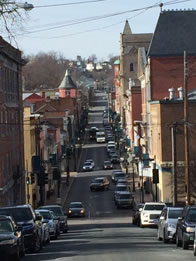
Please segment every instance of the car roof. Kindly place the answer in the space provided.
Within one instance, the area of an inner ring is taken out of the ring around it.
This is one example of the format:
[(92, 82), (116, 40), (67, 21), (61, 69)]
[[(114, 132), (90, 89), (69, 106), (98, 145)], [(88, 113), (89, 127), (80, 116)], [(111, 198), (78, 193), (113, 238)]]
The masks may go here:
[(117, 184), (116, 187), (127, 187), (127, 185), (123, 184)]
[(34, 211), (43, 212), (48, 212), (46, 213), (51, 212), (53, 211), (46, 209), (45, 209), (37, 209)]
[(82, 202), (70, 202), (70, 206), (72, 204), (81, 204), (82, 206)]
[(108, 161), (104, 161), (104, 163), (111, 163), (111, 161), (107, 160)]
[(165, 203), (161, 202), (146, 202), (145, 205), (165, 205)]
[(18, 205), (6, 207), (0, 207), (0, 209), (7, 209), (20, 208), (27, 208), (32, 207), (30, 205), (26, 204), (22, 205)]
[(9, 216), (5, 215), (0, 215), (0, 220), (5, 220), (6, 219), (11, 220), (13, 219)]
[(172, 210), (183, 210), (183, 207), (167, 207), (167, 208), (169, 211)]
[(132, 193), (128, 191), (121, 191), (117, 194), (128, 194), (132, 195)]

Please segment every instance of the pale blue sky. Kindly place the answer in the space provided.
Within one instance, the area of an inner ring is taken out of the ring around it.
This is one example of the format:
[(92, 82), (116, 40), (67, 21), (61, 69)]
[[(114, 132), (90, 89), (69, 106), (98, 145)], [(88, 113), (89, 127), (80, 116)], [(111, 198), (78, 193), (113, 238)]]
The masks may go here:
[[(20, 49), (27, 55), (30, 54), (36, 54), (41, 51), (47, 52), (52, 51), (61, 52), (67, 59), (75, 59), (77, 55), (81, 55), (84, 58), (88, 58), (91, 54), (96, 54), (98, 58), (107, 60), (109, 54), (119, 55), (120, 49), (119, 39), (124, 27), (125, 20), (128, 19), (133, 33), (153, 33), (160, 13), (160, 7), (155, 7), (145, 11), (131, 12), (106, 18), (73, 25), (77, 20), (99, 16), (112, 14), (150, 6), (161, 3), (178, 2), (180, 0), (165, 0), (161, 1), (151, 0), (106, 0), (99, 2), (86, 3), (75, 5), (70, 5), (55, 7), (46, 7), (38, 8), (37, 6), (42, 6), (46, 5), (72, 3), (90, 1), (92, 0), (28, 0), (28, 2), (33, 4), (35, 8), (29, 12), (29, 20), (25, 24), (24, 30), (27, 32), (31, 32), (50, 28), (50, 30), (28, 34), (24, 34), (24, 31), (18, 31), (17, 41)], [(163, 9), (196, 9), (196, 0), (185, 1), (178, 4), (163, 6)], [(56, 27), (60, 26), (62, 27), (51, 30), (51, 27)], [(71, 21), (72, 25), (64, 26), (66, 24)], [(50, 26), (45, 27), (43, 26), (50, 24)]]

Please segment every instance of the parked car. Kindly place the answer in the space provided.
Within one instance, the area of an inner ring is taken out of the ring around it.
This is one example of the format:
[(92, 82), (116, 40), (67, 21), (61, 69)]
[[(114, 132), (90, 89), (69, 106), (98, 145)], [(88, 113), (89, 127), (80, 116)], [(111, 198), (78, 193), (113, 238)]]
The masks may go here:
[(9, 259), (13, 258), (13, 260), (18, 261), (20, 260), (20, 256), (24, 256), (25, 254), (24, 237), (22, 232), (22, 228), (19, 228), (12, 218), (10, 216), (6, 216), (2, 215), (1, 217), (0, 215), (0, 258), (4, 257), (4, 258), (0, 260), (11, 260)]
[(109, 188), (110, 183), (107, 177), (99, 177), (95, 178), (91, 183), (90, 186), (90, 190), (93, 191), (101, 191), (108, 190)]
[(140, 213), (140, 227), (149, 226), (157, 226), (158, 219), (164, 207), (166, 207), (165, 203), (157, 202), (146, 202), (144, 205), (144, 206)]
[(190, 244), (193, 244), (194, 242), (195, 233), (196, 221), (196, 206), (187, 206), (183, 209), (182, 214), (178, 219), (177, 225), (176, 228), (176, 245), (178, 246), (182, 246), (183, 249), (188, 249)]
[(84, 162), (82, 169), (83, 167), (83, 171), (93, 171), (93, 167), (94, 168), (92, 163), (90, 162)]
[(40, 227), (38, 223), (39, 220), (40, 222), (40, 217), (36, 217), (36, 215), (31, 205), (27, 204), (28, 205), (19, 205), (17, 206), (0, 208), (0, 215), (4, 215), (11, 216), (19, 227), (22, 227), (22, 232), (23, 230), (25, 248), (26, 248), (32, 252), (36, 252), (40, 250), (41, 248), (41, 234)]
[(38, 209), (39, 213), (42, 215), (44, 220), (42, 221), (48, 224), (50, 237), (51, 238), (57, 239), (60, 233), (60, 223), (58, 219), (55, 219), (55, 218), (52, 211), (44, 209)]
[(157, 235), (158, 240), (163, 240), (164, 243), (166, 243), (170, 240), (175, 240), (176, 230), (176, 226), (178, 219), (179, 215), (180, 217), (183, 209), (184, 208), (169, 207), (167, 207), (163, 209), (158, 220), (158, 224)]
[(71, 202), (68, 209), (68, 216), (71, 217), (85, 217), (85, 209), (82, 203), (80, 202)]
[(194, 234), (194, 238), (193, 251), (193, 255), (196, 256), (196, 226), (195, 229)]
[(114, 174), (114, 183), (117, 184), (118, 180), (118, 179), (122, 179), (122, 178), (126, 179), (126, 174), (123, 172), (118, 172)]
[(95, 167), (95, 163), (92, 159), (88, 159), (84, 162), (90, 162), (92, 164), (93, 168)]
[(111, 161), (104, 161), (103, 168), (103, 169), (107, 170), (108, 169), (113, 169), (113, 165)]
[(134, 206), (134, 198), (132, 194), (130, 192), (126, 191), (123, 191), (119, 192), (116, 196), (116, 200), (115, 200), (117, 208), (133, 208)]
[(112, 180), (114, 183), (114, 177), (115, 173), (123, 173), (121, 169), (116, 169), (112, 171)]
[(124, 185), (122, 184), (127, 185), (128, 184), (126, 178), (120, 178), (119, 180), (118, 178), (116, 185), (119, 185), (121, 184)]
[(64, 232), (65, 234), (68, 230), (67, 216), (67, 212), (63, 211), (63, 210), (62, 206), (58, 205), (45, 205), (47, 206), (42, 206), (38, 208), (41, 209), (46, 209), (52, 211), (54, 214), (55, 218), (58, 218), (60, 222), (60, 231)]
[(113, 149), (114, 151), (116, 148), (115, 144), (108, 144), (106, 148), (108, 153), (109, 153), (109, 151)]
[(125, 185), (120, 184), (116, 185), (114, 193), (114, 200), (116, 203), (116, 198), (119, 193), (123, 191), (129, 191), (128, 188), (128, 186), (126, 185)]
[(117, 155), (112, 155), (110, 159), (112, 163), (116, 164), (119, 163), (120, 163), (120, 159), (119, 158)]
[(140, 213), (142, 210), (144, 206), (144, 203), (140, 203), (136, 205), (132, 220), (132, 224), (139, 226), (140, 226)]
[(39, 211), (35, 210), (36, 215), (37, 216), (35, 217), (40, 216), (40, 220), (38, 222), (39, 226), (40, 224), (41, 236), (42, 245), (47, 245), (45, 244), (50, 242), (50, 237), (48, 224), (45, 221), (44, 223), (44, 219), (42, 215)]

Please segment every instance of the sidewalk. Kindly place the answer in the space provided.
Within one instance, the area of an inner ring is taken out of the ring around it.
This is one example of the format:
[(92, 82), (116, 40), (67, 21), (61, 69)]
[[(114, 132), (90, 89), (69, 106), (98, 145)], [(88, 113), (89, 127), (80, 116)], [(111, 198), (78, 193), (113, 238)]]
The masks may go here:
[[(140, 178), (137, 173), (134, 173), (135, 192), (133, 192), (133, 170), (134, 169), (130, 168), (128, 170), (128, 184), (133, 195), (135, 200), (136, 205), (137, 204), (142, 202), (142, 196), (141, 185), (140, 187), (141, 182)], [(151, 193), (145, 193), (145, 190), (144, 193), (144, 202), (153, 202), (153, 197)], [(121, 165), (122, 171), (125, 172), (126, 172), (126, 169)]]
[(60, 195), (60, 202), (58, 202), (57, 192), (58, 192), (57, 184), (56, 184), (54, 193), (50, 198), (45, 200), (45, 205), (60, 204), (64, 207), (65, 203), (67, 198), (73, 182), (74, 181), (74, 177), (76, 174), (76, 172), (70, 172), (69, 185), (67, 185), (66, 174), (65, 172), (64, 172), (61, 178)]

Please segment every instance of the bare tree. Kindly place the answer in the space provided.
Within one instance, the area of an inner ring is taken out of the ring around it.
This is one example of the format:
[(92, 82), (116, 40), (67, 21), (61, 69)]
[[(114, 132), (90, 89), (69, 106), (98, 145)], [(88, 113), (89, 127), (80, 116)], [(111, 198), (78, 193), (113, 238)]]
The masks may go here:
[(14, 35), (17, 29), (18, 31), (18, 29), (22, 30), (22, 26), (24, 21), (28, 18), (28, 7), (26, 10), (25, 6), (26, 4), (27, 7), (28, 3), (23, 3), (25, 4), (14, 2), (16, 1), (0, 0), (0, 17), (1, 29), (1, 33), (6, 32), (8, 37), (10, 41), (14, 40), (15, 42), (16, 43)]
[(53, 89), (58, 88), (58, 87), (60, 83), (63, 78), (65, 72), (69, 65), (69, 61), (64, 58), (61, 54), (59, 56), (58, 54), (54, 52), (49, 52), (51, 53), (40, 53), (35, 56), (26, 57), (26, 60), (28, 60), (27, 64), (24, 66), (23, 70), (24, 82), (24, 86), (25, 90), (47, 89)]

